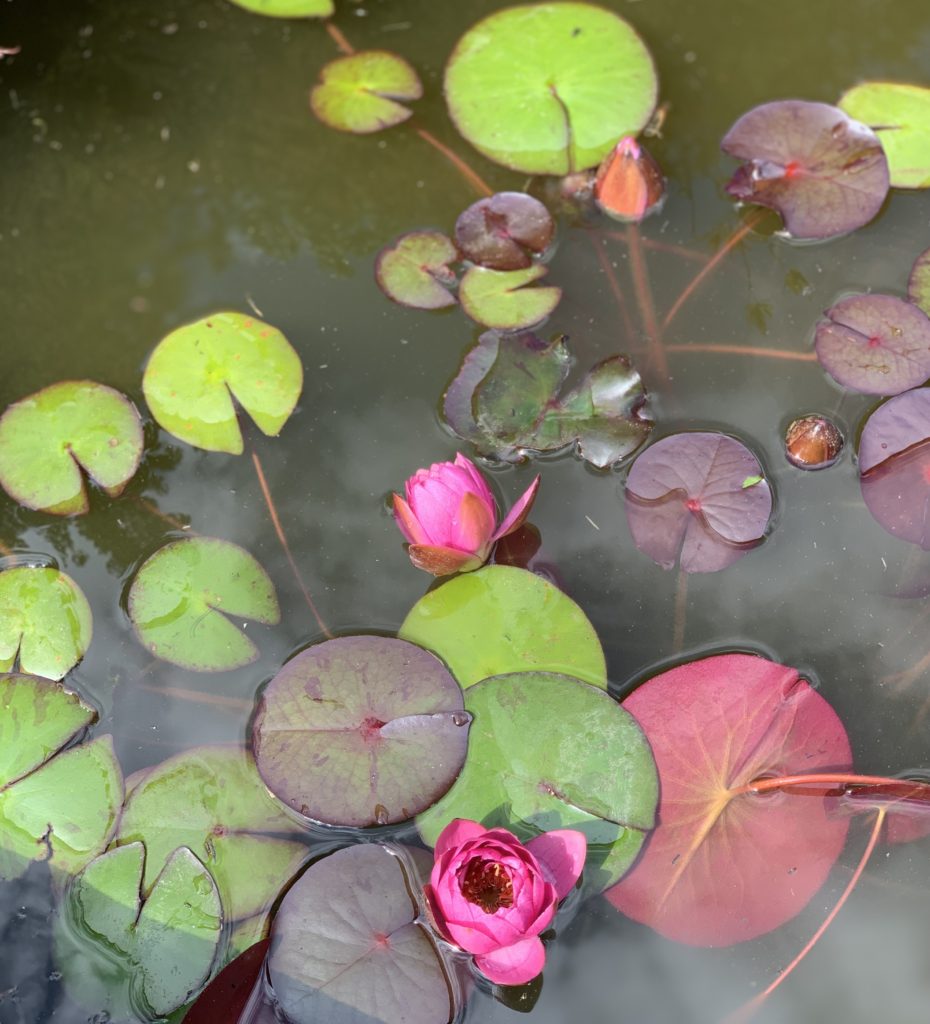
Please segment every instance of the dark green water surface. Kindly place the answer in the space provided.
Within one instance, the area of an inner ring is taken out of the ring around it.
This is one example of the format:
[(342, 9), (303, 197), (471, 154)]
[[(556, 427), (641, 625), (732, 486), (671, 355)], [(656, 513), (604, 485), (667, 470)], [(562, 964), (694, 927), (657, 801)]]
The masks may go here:
[[(141, 372), (151, 348), (169, 329), (216, 309), (258, 307), (302, 355), (306, 379), (300, 406), (277, 440), (247, 429), (247, 445), (260, 455), (286, 534), (323, 617), (334, 631), (394, 631), (430, 581), (411, 567), (383, 499), (416, 469), (460, 450), (438, 420), (437, 401), (477, 332), (461, 313), (424, 314), (388, 303), (373, 283), (372, 258), (392, 237), (417, 226), (447, 229), (474, 195), (455, 169), (415, 134), (418, 123), (460, 152), (495, 188), (523, 188), (524, 179), (486, 162), (455, 135), (441, 102), (441, 68), (457, 37), (481, 15), (505, 5), (491, 0), (337, 0), (337, 23), (356, 47), (397, 49), (418, 68), (427, 91), (412, 123), (367, 139), (332, 133), (310, 116), (307, 92), (336, 49), (320, 24), (261, 19), (220, 0), (0, 0), (0, 44), (21, 43), (22, 54), (0, 65), (0, 255), (3, 289), (1, 407), (56, 380), (91, 377), (125, 391), (143, 411)], [(883, 774), (930, 767), (930, 673), (896, 680), (927, 653), (927, 602), (889, 597), (905, 581), (928, 581), (929, 557), (884, 533), (862, 505), (851, 442), (874, 399), (840, 392), (815, 363), (673, 350), (668, 383), (650, 377), (658, 436), (695, 426), (734, 433), (760, 453), (777, 495), (773, 532), (761, 548), (722, 573), (689, 578), (683, 651), (672, 649), (676, 573), (665, 573), (633, 547), (622, 510), (621, 471), (595, 474), (570, 456), (492, 471), (492, 479), (508, 505), (540, 468), (544, 478), (532, 518), (544, 540), (536, 563), (582, 605), (600, 634), (617, 693), (674, 657), (735, 646), (763, 652), (806, 673), (837, 710), (850, 733), (857, 771)], [(250, 458), (203, 453), (179, 443), (149, 422), (143, 468), (118, 502), (96, 495), (90, 516), (58, 521), (0, 500), (0, 541), (55, 560), (87, 593), (95, 614), (95, 642), (69, 681), (97, 702), (126, 774), (196, 744), (243, 740), (255, 692), (294, 650), (320, 637), (272, 529)], [(718, 142), (735, 118), (757, 103), (790, 96), (830, 102), (865, 77), (930, 82), (930, 6), (923, 0), (605, 0), (640, 31), (655, 58), (670, 113), (654, 151), (670, 178), (669, 201), (643, 228), (645, 238), (712, 253), (740, 222), (722, 188), (732, 168)], [(762, 988), (807, 940), (843, 888), (863, 843), (854, 837), (829, 882), (800, 917), (767, 937), (729, 950), (700, 950), (669, 943), (595, 899), (550, 946), (543, 990), (532, 1015), (537, 1024), (714, 1022)], [(737, 249), (676, 318), (665, 342), (809, 350), (814, 322), (840, 293), (869, 289), (903, 295), (911, 263), (930, 243), (930, 194), (895, 192), (876, 222), (851, 236), (813, 247), (755, 235)], [(817, 1022), (909, 1024), (930, 1019), (930, 840), (881, 850), (830, 932), (757, 1017), (763, 1024)], [(247, 669), (205, 678), (150, 659), (132, 635), (120, 598), (138, 562), (177, 531), (165, 516), (248, 547), (272, 574), (283, 608), (280, 627), (249, 627), (262, 658)], [(95, 1018), (70, 1004), (49, 957), (46, 881), (32, 872), (22, 884), (0, 887), (0, 1024), (78, 1024)], [(583, 366), (618, 351), (644, 352), (645, 338), (627, 334), (594, 249), (603, 243), (636, 319), (625, 243), (566, 226), (549, 272), (566, 296), (546, 330), (567, 331)], [(851, 441), (837, 467), (812, 475), (791, 468), (781, 452), (784, 427), (809, 410), (835, 414)], [(699, 265), (654, 248), (648, 267), (659, 310), (667, 309)], [(512, 1020), (514, 1012), (477, 992), (464, 1018), (477, 1024)], [(242, 703), (200, 704), (165, 691), (202, 690)]]

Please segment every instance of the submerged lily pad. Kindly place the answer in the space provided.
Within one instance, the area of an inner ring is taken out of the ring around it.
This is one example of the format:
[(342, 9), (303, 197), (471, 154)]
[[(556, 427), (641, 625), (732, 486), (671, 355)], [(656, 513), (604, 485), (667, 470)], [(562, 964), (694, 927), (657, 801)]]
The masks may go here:
[(531, 572), (516, 567), (495, 565), (456, 577), (428, 593), (413, 606), (397, 635), (439, 654), (464, 689), (485, 678), (512, 672), (540, 671), (569, 674), (601, 688), (606, 688), (606, 666), (603, 652), (595, 630), (580, 607), (554, 585)]
[(852, 117), (872, 127), (880, 140), (888, 161), (891, 185), (900, 188), (924, 188), (930, 186), (930, 89), (912, 84), (888, 82), (864, 82), (850, 89), (840, 98), (839, 107)]
[(837, 382), (854, 390), (870, 394), (893, 395), (920, 385), (930, 377), (930, 318), (916, 305), (893, 296), (873, 294), (849, 296), (828, 309), (816, 330), (815, 349), (819, 362)]
[(479, 200), (471, 205), (458, 217), (455, 228), (456, 244), (466, 258), (483, 267), (501, 271), (512, 271), (530, 267), (534, 257), (542, 254), (550, 246), (554, 232), (554, 222), (547, 208), (538, 199), (521, 192), (502, 192)]
[(772, 208), (782, 215), (788, 234), (799, 239), (823, 239), (847, 233), (871, 221), (880, 210), (889, 189), (888, 164), (879, 139), (872, 130), (829, 104), (792, 100), (766, 103), (747, 112), (734, 124), (721, 143), (723, 150), (743, 163), (730, 180), (726, 191), (735, 198)]
[(653, 444), (634, 461), (625, 485), (625, 505), (628, 523), (636, 546), (666, 570), (679, 561), (682, 572), (715, 572), (733, 564), (762, 540), (772, 509), (772, 493), (764, 478), (744, 487), (746, 479), (764, 476), (757, 458), (740, 442), (724, 434), (707, 432), (673, 434)]
[(287, 662), (264, 691), (251, 733), (257, 768), (271, 791), (300, 814), (324, 823), (357, 827), (394, 823), (409, 819), (436, 801), (450, 787), (464, 762), (468, 733), (468, 716), (464, 713), (461, 689), (440, 660), (426, 650), (402, 640), (378, 636), (346, 636), (314, 645)]
[(562, 293), (560, 288), (551, 286), (534, 288), (525, 287), (547, 275), (547, 268), (537, 264), (522, 270), (498, 271), (476, 266), (469, 268), (461, 280), (459, 292), (460, 302), (467, 315), (480, 324), (500, 330), (519, 330), (539, 323), (549, 316), (559, 303)]
[(311, 90), (310, 103), (314, 114), (325, 124), (338, 130), (359, 134), (367, 134), (391, 127), (408, 119), (413, 113), (399, 101), (419, 100), (422, 95), (422, 85), (413, 67), (401, 57), (389, 51), (373, 50), (356, 53), (336, 59), (323, 66), (320, 83)]
[(473, 146), (492, 160), (525, 173), (563, 175), (597, 165), (621, 136), (637, 134), (648, 122), (656, 103), (657, 78), (649, 51), (630, 25), (612, 12), (588, 3), (534, 3), (500, 10), (478, 22), (458, 41), (445, 70), (445, 93), (451, 116), (459, 131)]
[(218, 312), (172, 331), (155, 347), (143, 375), (144, 396), (158, 424), (175, 437), (206, 450), (242, 454), (243, 440), (233, 399), (239, 403), (265, 435), (277, 436), (294, 409), (302, 389), (303, 371), (298, 355), (281, 332), (253, 316), (232, 312)]
[(146, 849), (143, 889), (148, 891), (176, 848), (187, 847), (204, 863), (217, 883), (227, 919), (236, 921), (264, 912), (296, 870), (308, 852), (293, 822), (268, 794), (250, 755), (236, 749), (201, 747), (172, 757), (144, 773), (128, 795), (115, 842), (119, 845), (143, 842)]
[(214, 538), (196, 537), (167, 543), (145, 561), (134, 578), (128, 594), (128, 612), (140, 642), (157, 657), (196, 671), (222, 671), (248, 664), (258, 658), (258, 647), (227, 617), (244, 618), (266, 624), (276, 624), (281, 618), (273, 583), (251, 554), (235, 544)]
[[(161, 1018), (185, 1003), (210, 977), (222, 934), (223, 917), (219, 894), (211, 876), (202, 863), (185, 847), (175, 850), (144, 897), (140, 891), (146, 850), (140, 842), (113, 849), (92, 861), (74, 883), (70, 893), (71, 911), (77, 927), (85, 932), (81, 958), (100, 957), (116, 977), (108, 979), (108, 990), (100, 995), (120, 1005), (132, 1006), (133, 995), (140, 996), (148, 1015)], [(91, 988), (86, 967), (82, 964), (84, 978), (75, 979), (86, 1003), (90, 1001)], [(63, 963), (67, 979), (74, 970)], [(113, 991), (116, 986), (125, 990), (121, 995)], [(119, 964), (113, 965), (114, 951)], [(59, 942), (59, 955), (65, 950)]]
[(90, 508), (82, 471), (110, 497), (118, 496), (135, 473), (143, 450), (143, 433), (139, 415), (131, 401), (115, 389), (90, 381), (58, 382), (9, 406), (0, 419), (0, 483), (12, 498), (26, 507), (58, 515), (83, 514)]
[(930, 248), (922, 253), (915, 261), (908, 281), (908, 296), (910, 300), (921, 308), (924, 313), (930, 314)]
[(231, 0), (231, 2), (251, 12), (272, 17), (288, 18), (295, 17), (330, 17), (334, 12), (333, 0)]
[(404, 306), (422, 309), (437, 309), (455, 305), (457, 301), (450, 289), (456, 286), (457, 278), (448, 265), (459, 257), (456, 246), (446, 235), (436, 231), (418, 231), (403, 235), (378, 255), (375, 265), (376, 280), (380, 288), (390, 299)]
[(23, 672), (55, 680), (60, 679), (84, 656), (90, 644), (92, 635), (92, 612), (83, 591), (70, 577), (54, 568), (21, 566), (0, 572), (0, 671), (6, 672), (12, 669), (17, 660)]
[(482, 334), (476, 346), (469, 352), (443, 399), (443, 415), (457, 435), (472, 442), (481, 454), (501, 458), (519, 458), (525, 451), (555, 451), (573, 444), (582, 458), (601, 469), (634, 452), (646, 438), (653, 425), (645, 412), (646, 395), (639, 375), (625, 356), (610, 357), (597, 364), (576, 387), (559, 394), (571, 368), (571, 359), (564, 335), (548, 344), (532, 333), (504, 337), (493, 331)]
[(445, 1024), (457, 1018), (451, 970), (422, 924), (419, 904), (412, 894), (421, 888), (415, 872), (397, 852), (380, 844), (364, 844), (345, 847), (314, 863), (288, 891), (275, 918), (268, 967), (269, 982), (282, 1009), (292, 1024)]
[(588, 853), (584, 877), (586, 892), (599, 891), (618, 880), (631, 864), (653, 824), (659, 789), (656, 770), (648, 742), (633, 718), (607, 694), (572, 677), (544, 672), (523, 672), (486, 679), (466, 691), (466, 708), (474, 716), (465, 766), (460, 777), (444, 798), (416, 820), (423, 839), (433, 846), (440, 832), (454, 818), (476, 819), (489, 827), (504, 826), (526, 841), (541, 832), (562, 828), (578, 829), (587, 835)]

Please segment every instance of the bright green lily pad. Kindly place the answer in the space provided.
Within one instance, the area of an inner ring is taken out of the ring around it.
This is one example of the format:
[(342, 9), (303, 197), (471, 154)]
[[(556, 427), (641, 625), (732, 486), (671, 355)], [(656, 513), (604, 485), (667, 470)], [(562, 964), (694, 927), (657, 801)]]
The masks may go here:
[(536, 263), (528, 268), (512, 271), (498, 271), (476, 266), (470, 268), (462, 278), (459, 294), (461, 305), (470, 318), (481, 324), (500, 330), (519, 330), (539, 323), (551, 314), (561, 299), (561, 288), (555, 287), (525, 288), (546, 275), (548, 269)]
[(297, 828), (267, 791), (250, 756), (239, 749), (202, 747), (177, 755), (156, 766), (138, 780), (127, 798), (115, 843), (121, 846), (142, 841), (147, 849), (143, 887), (149, 889), (175, 849), (186, 846), (206, 865), (217, 884), (227, 919), (237, 921), (265, 912), (308, 853)]
[(143, 433), (139, 415), (131, 401), (116, 390), (93, 381), (63, 381), (43, 389), (9, 406), (0, 419), (0, 483), (12, 498), (26, 507), (58, 515), (74, 515), (86, 512), (90, 506), (82, 471), (110, 497), (118, 496), (137, 470), (143, 447)]
[(400, 102), (421, 99), (423, 89), (415, 70), (405, 59), (389, 51), (374, 50), (361, 52), (335, 59), (324, 66), (319, 83), (311, 90), (310, 101), (312, 112), (325, 124), (338, 130), (359, 134), (368, 134), (388, 128), (407, 120), (413, 112)]
[(419, 816), (416, 823), (425, 841), (433, 846), (441, 830), (454, 818), (476, 819), (489, 827), (504, 826), (525, 840), (551, 829), (574, 828), (586, 833), (588, 852), (583, 882), (586, 892), (600, 891), (616, 882), (631, 865), (653, 823), (658, 797), (658, 777), (650, 746), (635, 720), (604, 692), (569, 676), (540, 672), (527, 672), (485, 679), (465, 692), (466, 709), (474, 716), (465, 766), (455, 784), (437, 804)]
[(56, 680), (62, 678), (86, 653), (92, 638), (92, 612), (83, 592), (70, 577), (54, 568), (21, 566), (0, 572), (0, 671), (9, 672), (17, 660), (23, 672)]
[(839, 101), (839, 107), (850, 116), (870, 126), (878, 135), (888, 161), (891, 186), (901, 188), (930, 188), (930, 89), (910, 84), (889, 82), (865, 82), (847, 91)]
[(378, 255), (375, 266), (376, 281), (381, 289), (390, 299), (404, 306), (423, 309), (437, 309), (455, 305), (457, 300), (450, 290), (456, 283), (456, 277), (448, 265), (458, 258), (458, 251), (454, 243), (443, 233), (436, 231), (416, 231), (407, 234), (398, 239)]
[(218, 312), (172, 331), (155, 347), (143, 375), (143, 392), (154, 417), (165, 430), (184, 441), (206, 450), (242, 454), (243, 440), (233, 399), (246, 411), (265, 435), (277, 436), (294, 409), (302, 389), (303, 371), (298, 355), (281, 332), (253, 316), (234, 312)]
[(287, 18), (306, 17), (316, 17), (323, 18), (331, 16), (334, 12), (333, 0), (230, 0), (234, 4), (251, 12), (271, 17)]
[(445, 70), (445, 93), (451, 116), (461, 134), (484, 155), (501, 164), (526, 173), (564, 175), (598, 165), (621, 136), (637, 134), (648, 122), (656, 104), (657, 82), (653, 61), (643, 42), (627, 22), (597, 5), (573, 3), (538, 3), (503, 9), (480, 21), (459, 40)]
[(601, 688), (607, 688), (604, 654), (594, 628), (579, 606), (551, 583), (526, 570), (508, 566), (489, 566), (450, 580), (421, 598), (411, 609), (399, 631), (398, 636), (435, 652), (445, 661), (463, 689), (488, 677), (516, 672), (540, 671), (571, 675)]
[(258, 657), (258, 648), (227, 616), (250, 619), (264, 624), (276, 624), (281, 617), (273, 583), (253, 556), (237, 545), (216, 538), (196, 537), (171, 542), (154, 553), (139, 569), (129, 590), (128, 611), (140, 642), (157, 657), (196, 671), (223, 671), (249, 664)]
[(140, 888), (146, 851), (140, 842), (111, 850), (91, 862), (75, 882), (70, 893), (71, 911), (76, 922), (100, 948), (100, 956), (111, 962), (114, 949), (122, 962), (127, 1003), (132, 1003), (128, 989), (139, 990), (149, 1016), (162, 1017), (182, 1005), (207, 982), (215, 962), (222, 933), (223, 917), (219, 894), (210, 873), (191, 851), (182, 847), (173, 852), (143, 901)]

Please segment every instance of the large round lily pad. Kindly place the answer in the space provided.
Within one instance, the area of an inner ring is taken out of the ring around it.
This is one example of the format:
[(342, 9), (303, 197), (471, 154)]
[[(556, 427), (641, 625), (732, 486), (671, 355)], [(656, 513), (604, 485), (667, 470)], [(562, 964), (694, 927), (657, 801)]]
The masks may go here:
[(236, 5), (254, 13), (272, 17), (288, 18), (293, 17), (330, 17), (334, 12), (334, 5), (333, 0), (230, 0)]
[(401, 57), (388, 51), (375, 50), (356, 53), (336, 59), (323, 66), (320, 83), (311, 90), (310, 101), (312, 112), (329, 127), (357, 134), (367, 134), (391, 127), (408, 119), (413, 112), (399, 101), (418, 100), (422, 95), (422, 85), (413, 67)]
[(563, 175), (597, 165), (622, 135), (635, 135), (648, 121), (656, 103), (657, 79), (651, 56), (640, 38), (627, 22), (601, 7), (581, 2), (527, 4), (498, 11), (474, 25), (457, 43), (445, 71), (445, 93), (451, 115), (459, 131), (477, 149), (492, 160), (522, 172)]
[(447, 664), (463, 689), (488, 677), (514, 672), (539, 671), (569, 674), (606, 689), (606, 666), (603, 651), (593, 626), (579, 606), (554, 585), (532, 573), (516, 567), (494, 565), (454, 578), (422, 597), (409, 612), (397, 635), (436, 652)]
[(267, 792), (249, 755), (237, 749), (202, 747), (180, 754), (152, 768), (138, 780), (127, 798), (116, 839), (119, 846), (142, 841), (146, 848), (144, 887), (147, 892), (176, 848), (186, 846), (204, 863), (217, 883), (227, 919), (234, 921), (263, 912), (294, 873), (307, 852), (292, 821)]
[(245, 618), (265, 624), (276, 624), (281, 616), (273, 584), (265, 571), (249, 552), (234, 544), (214, 538), (196, 537), (172, 542), (157, 551), (140, 567), (129, 590), (128, 611), (140, 642), (157, 657), (196, 671), (222, 671), (248, 664), (258, 657), (258, 647), (228, 617)]
[(589, 845), (583, 884), (588, 892), (599, 891), (619, 879), (632, 863), (653, 823), (658, 794), (657, 774), (649, 744), (633, 718), (603, 691), (567, 676), (542, 672), (526, 672), (486, 679), (466, 691), (466, 708), (474, 716), (465, 766), (457, 782), (441, 801), (416, 820), (424, 840), (433, 845), (442, 829), (454, 818), (476, 819), (489, 827), (504, 826), (523, 839), (560, 827), (584, 831)]
[(464, 761), (468, 734), (468, 716), (464, 713), (461, 689), (438, 657), (404, 640), (378, 636), (352, 636), (332, 639), (305, 650), (288, 662), (265, 689), (253, 727), (252, 740), (258, 770), (273, 793), (303, 816), (330, 824), (360, 827), (408, 820), (440, 798), (454, 781)]
[(0, 483), (10, 496), (26, 507), (59, 515), (72, 515), (86, 512), (90, 508), (82, 471), (109, 496), (118, 496), (137, 470), (143, 447), (142, 425), (136, 407), (120, 392), (95, 382), (83, 380), (53, 384), (9, 406), (0, 419)]
[(270, 983), (280, 1005), (291, 1024), (435, 1024), (447, 1024), (457, 1018), (451, 972), (423, 925), (419, 923), (420, 907), (413, 896), (420, 884), (406, 862), (394, 850), (377, 843), (348, 846), (314, 863), (288, 891), (275, 918), (268, 967)]
[(218, 312), (172, 331), (155, 348), (144, 371), (143, 388), (146, 400), (157, 422), (170, 434), (200, 448), (237, 454), (243, 452), (243, 441), (233, 399), (241, 405), (265, 435), (277, 436), (295, 407), (302, 388), (303, 374), (300, 359), (282, 332), (254, 317), (236, 312)]
[(92, 637), (92, 612), (83, 591), (70, 577), (54, 568), (20, 566), (0, 572), (0, 671), (10, 671), (17, 660), (23, 672), (56, 680), (62, 678), (86, 653)]

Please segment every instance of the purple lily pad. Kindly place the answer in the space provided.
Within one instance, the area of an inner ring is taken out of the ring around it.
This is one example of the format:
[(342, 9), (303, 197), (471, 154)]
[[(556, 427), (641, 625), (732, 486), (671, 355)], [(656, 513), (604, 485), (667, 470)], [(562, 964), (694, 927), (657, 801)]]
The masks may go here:
[(404, 306), (422, 309), (437, 309), (455, 305), (457, 301), (450, 291), (456, 284), (456, 277), (448, 264), (458, 258), (458, 252), (453, 242), (443, 233), (436, 231), (415, 231), (402, 236), (379, 254), (375, 264), (376, 281), (387, 297)]
[(671, 569), (679, 559), (682, 572), (716, 572), (735, 562), (761, 541), (772, 511), (772, 495), (757, 458), (738, 440), (720, 433), (696, 432), (671, 435), (653, 444), (634, 462), (626, 482), (625, 503), (627, 518), (635, 545), (665, 569)]
[(859, 449), (860, 484), (864, 502), (875, 520), (892, 535), (930, 551), (930, 389), (917, 389), (897, 396), (882, 405), (870, 416), (862, 430)]
[(470, 260), (484, 267), (497, 270), (516, 270), (530, 267), (534, 257), (544, 252), (551, 243), (554, 231), (553, 219), (544, 204), (529, 195), (519, 192), (504, 192), (476, 201), (459, 216), (455, 226), (455, 241), (462, 253)]
[(454, 1018), (457, 1010), (450, 970), (424, 927), (417, 922), (422, 911), (413, 894), (421, 889), (417, 874), (402, 852), (377, 843), (345, 847), (314, 863), (288, 891), (274, 920), (268, 966), (272, 990), (291, 1024), (446, 1024)]
[(815, 351), (822, 366), (841, 385), (866, 394), (894, 395), (922, 384), (930, 375), (930, 318), (916, 305), (893, 296), (868, 294), (852, 296), (842, 300), (826, 311), (816, 330)]
[(782, 216), (788, 234), (799, 239), (823, 239), (845, 234), (869, 222), (880, 210), (889, 189), (889, 167), (880, 141), (873, 131), (830, 104), (785, 99), (755, 107), (736, 121), (721, 143), (724, 152), (744, 162), (727, 185), (727, 193), (738, 199), (772, 208)]
[(218, 1021), (238, 1022), (245, 1010), (253, 990), (259, 982), (271, 939), (265, 939), (251, 946), (224, 967), (206, 987), (185, 1015), (182, 1024), (214, 1024)]
[(926, 249), (915, 261), (908, 281), (908, 298), (917, 305), (926, 313), (930, 314), (930, 249)]
[(259, 771), (270, 791), (300, 814), (318, 822), (355, 827), (390, 824), (409, 819), (438, 800), (454, 782), (464, 762), (470, 721), (459, 685), (438, 658), (414, 644), (394, 638), (367, 635), (342, 637), (320, 643), (298, 654), (282, 668), (263, 692), (251, 738)]

